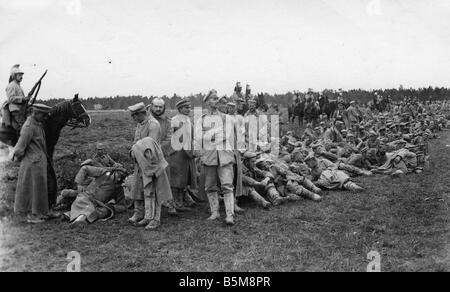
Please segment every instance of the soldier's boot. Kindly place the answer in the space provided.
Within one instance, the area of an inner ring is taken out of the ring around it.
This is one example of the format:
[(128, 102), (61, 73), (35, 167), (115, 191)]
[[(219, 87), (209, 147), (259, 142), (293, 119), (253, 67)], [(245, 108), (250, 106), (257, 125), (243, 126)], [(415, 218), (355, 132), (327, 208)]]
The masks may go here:
[(214, 220), (220, 218), (219, 209), (219, 205), (218, 194), (216, 193), (211, 193), (207, 194), (207, 195), (211, 211), (211, 216), (206, 219), (208, 220)]
[(143, 227), (148, 225), (154, 217), (155, 215), (155, 198), (149, 197), (145, 197), (144, 199), (145, 209), (145, 213), (144, 218), (140, 221), (136, 223), (136, 226)]
[(349, 181), (343, 185), (343, 188), (347, 190), (349, 190), (355, 192), (363, 191), (365, 189), (361, 187), (354, 183), (350, 181)]
[(225, 221), (227, 225), (234, 225), (234, 211), (235, 201), (234, 194), (232, 193), (227, 193), (225, 194), (224, 195), (224, 200), (226, 215)]
[(159, 202), (157, 202), (155, 198), (151, 198), (154, 210), (154, 215), (152, 219), (145, 227), (146, 230), (152, 230), (158, 228), (160, 225), (161, 210), (162, 206)]
[(271, 204), (260, 195), (257, 191), (254, 190), (250, 192), (250, 197), (261, 206), (263, 207), (261, 208), (267, 209), (269, 208)]
[(185, 190), (183, 193), (183, 198), (184, 202), (187, 207), (192, 207), (196, 205), (197, 204), (193, 199), (190, 194), (188, 190)]
[(312, 191), (312, 192), (317, 194), (321, 192), (322, 190), (313, 183), (313, 182), (306, 178), (304, 178), (303, 184), (306, 189), (307, 187), (307, 189)]
[(174, 202), (175, 208), (176, 210), (181, 212), (190, 211), (191, 209), (187, 207), (184, 206), (183, 197), (183, 192), (181, 189), (177, 188), (172, 188), (172, 194), (174, 198)]
[(134, 211), (133, 216), (128, 219), (128, 222), (134, 225), (135, 224), (140, 221), (144, 218), (144, 200), (135, 200), (134, 203)]
[(275, 206), (279, 205), (287, 201), (287, 199), (280, 196), (280, 195), (277, 189), (273, 186), (269, 187), (266, 192), (267, 196), (270, 202)]
[(300, 187), (300, 188), (297, 192), (298, 195), (304, 198), (309, 199), (313, 201), (319, 201), (322, 199), (321, 196), (303, 187)]
[(364, 176), (371, 176), (374, 174), (370, 171), (367, 171), (352, 165), (342, 163), (339, 164), (339, 169), (352, 173), (357, 175)]
[(286, 199), (290, 202), (294, 202), (302, 200), (302, 198), (297, 195), (293, 193), (289, 193), (286, 195)]

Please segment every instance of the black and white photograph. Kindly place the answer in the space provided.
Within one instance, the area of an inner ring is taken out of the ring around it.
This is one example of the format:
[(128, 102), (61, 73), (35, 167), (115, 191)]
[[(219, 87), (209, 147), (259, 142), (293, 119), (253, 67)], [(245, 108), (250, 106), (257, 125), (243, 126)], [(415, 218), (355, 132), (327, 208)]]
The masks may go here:
[[(177, 0), (0, 0), (0, 272), (167, 272), (168, 278), (152, 276), (169, 287), (211, 289), (225, 287), (276, 288), (282, 282), (274, 272), (450, 272), (450, 0)], [(286, 274), (294, 282), (297, 275)]]

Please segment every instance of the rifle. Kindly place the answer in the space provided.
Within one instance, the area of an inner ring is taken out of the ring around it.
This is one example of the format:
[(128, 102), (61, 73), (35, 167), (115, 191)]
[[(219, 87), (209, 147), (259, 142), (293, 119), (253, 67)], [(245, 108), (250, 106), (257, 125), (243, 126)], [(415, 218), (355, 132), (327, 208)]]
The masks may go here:
[(41, 86), (41, 82), (43, 78), (44, 78), (47, 73), (47, 70), (45, 70), (45, 72), (43, 74), (33, 87), (29, 93), (28, 96), (29, 97), (33, 96), (33, 92), (34, 93), (34, 97), (31, 98), (31, 103), (30, 101), (29, 106), (32, 106), (34, 103), (36, 99)]

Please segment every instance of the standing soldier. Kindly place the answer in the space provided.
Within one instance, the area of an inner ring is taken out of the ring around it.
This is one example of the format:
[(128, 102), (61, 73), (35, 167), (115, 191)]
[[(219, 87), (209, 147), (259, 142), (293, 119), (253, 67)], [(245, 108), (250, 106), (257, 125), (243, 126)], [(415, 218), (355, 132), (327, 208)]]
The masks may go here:
[(189, 185), (192, 189), (197, 189), (196, 182), (196, 167), (194, 153), (192, 145), (193, 126), (189, 116), (190, 112), (190, 103), (188, 99), (183, 99), (176, 103), (176, 105), (178, 112), (171, 120), (171, 132), (176, 133), (184, 129), (183, 141), (175, 141), (171, 143), (180, 143), (184, 148), (175, 150), (173, 149), (172, 145), (170, 146), (171, 150), (169, 155), (167, 157), (169, 165), (170, 181), (171, 188), (174, 199), (176, 209), (180, 211), (185, 211), (190, 209), (185, 204), (183, 198), (186, 198), (186, 201), (192, 201), (192, 199), (186, 191)]
[(32, 115), (27, 119), (22, 128), (19, 139), (15, 147), (13, 159), (20, 161), (20, 165), (15, 196), (14, 212), (22, 216), (27, 215), (27, 223), (41, 223), (48, 219), (49, 211), (49, 207), (47, 181), (47, 174), (49, 159), (47, 154), (45, 137), (43, 124), (47, 118), (51, 108), (42, 104), (34, 104)]
[(161, 208), (163, 203), (172, 200), (172, 195), (168, 178), (165, 169), (167, 168), (168, 164), (164, 157), (159, 143), (150, 137), (145, 137), (137, 142), (133, 145), (130, 153), (136, 164), (138, 171), (133, 189), (143, 193), (145, 205), (145, 213), (143, 219), (136, 224), (139, 226), (145, 226), (145, 229), (155, 229), (160, 226)]
[[(219, 204), (218, 195), (219, 189), (223, 194), (226, 213), (226, 220), (227, 225), (234, 225), (234, 205), (233, 182), (233, 166), (236, 162), (233, 150), (216, 150), (219, 145), (223, 146), (225, 139), (225, 135), (218, 135), (214, 134), (210, 141), (210, 145), (203, 145), (201, 159), (205, 173), (205, 189), (209, 202), (211, 210), (211, 215), (207, 220), (214, 220), (219, 218)], [(217, 109), (219, 99), (215, 90), (211, 90), (202, 102), (207, 103), (208, 112), (203, 117), (202, 122), (203, 136), (210, 134), (214, 129), (223, 133), (225, 121), (227, 115), (219, 112)], [(213, 127), (214, 121), (218, 116), (222, 121), (222, 128), (217, 129), (218, 124)], [(217, 140), (219, 136), (223, 136), (221, 140)]]
[[(160, 141), (161, 133), (161, 129), (158, 121), (152, 116), (147, 114), (144, 103), (141, 102), (132, 106), (128, 107), (132, 117), (137, 124), (133, 144), (146, 137), (150, 137), (159, 144)], [(134, 213), (132, 217), (127, 220), (132, 224), (136, 224), (144, 219), (144, 199), (143, 188), (137, 188), (138, 184), (135, 184), (131, 192), (131, 196), (134, 201)], [(140, 169), (136, 163), (134, 173), (135, 182), (143, 175), (140, 173)]]
[(348, 121), (349, 126), (352, 131), (356, 132), (358, 124), (359, 124), (360, 120), (360, 115), (358, 110), (356, 106), (356, 102), (354, 100), (350, 102), (350, 106), (347, 108), (346, 113), (346, 114)]
[[(171, 146), (171, 120), (165, 113), (166, 108), (164, 100), (160, 98), (154, 98), (151, 103), (147, 108), (148, 115), (150, 120), (153, 118), (157, 120), (160, 126), (161, 132), (160, 141), (160, 145), (164, 155), (165, 159), (167, 159), (173, 150)], [(176, 214), (176, 206), (174, 206), (174, 202), (169, 202), (167, 205), (169, 214), (172, 215)], [(166, 168), (167, 175), (170, 181), (170, 169)], [(186, 211), (183, 207), (178, 211)]]
[(3, 122), (6, 126), (10, 126), (19, 132), (26, 119), (26, 106), (31, 97), (31, 93), (27, 96), (25, 96), (20, 84), (23, 79), (24, 72), (20, 69), (18, 64), (12, 67), (9, 80), (9, 84), (6, 88), (6, 92), (7, 100), (3, 106)]

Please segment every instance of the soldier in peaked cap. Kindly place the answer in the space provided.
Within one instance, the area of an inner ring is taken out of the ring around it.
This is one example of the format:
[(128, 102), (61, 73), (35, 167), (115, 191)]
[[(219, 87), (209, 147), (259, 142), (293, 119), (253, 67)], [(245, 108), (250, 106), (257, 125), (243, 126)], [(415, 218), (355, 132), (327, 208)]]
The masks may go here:
[[(205, 191), (207, 195), (211, 211), (211, 215), (207, 220), (215, 220), (219, 218), (219, 204), (218, 195), (219, 191), (223, 194), (225, 206), (226, 216), (225, 222), (229, 225), (234, 225), (234, 203), (235, 205), (233, 180), (234, 176), (234, 165), (236, 161), (233, 149), (224, 149), (224, 144), (226, 136), (222, 135), (215, 135), (210, 139), (209, 144), (198, 145), (202, 147), (201, 155), (201, 159), (205, 176)], [(225, 125), (226, 115), (217, 110), (219, 99), (215, 90), (211, 90), (205, 97), (204, 101), (207, 105), (208, 111), (202, 118), (202, 124), (203, 136), (210, 134), (212, 129), (212, 122), (215, 117), (220, 117)], [(224, 127), (215, 130), (224, 131)], [(218, 145), (222, 145), (222, 149), (218, 149)]]
[(44, 130), (44, 123), (51, 109), (51, 108), (43, 104), (34, 104), (32, 115), (28, 117), (21, 130), (19, 139), (14, 149), (13, 156), (14, 159), (20, 161), (20, 166), (15, 194), (14, 211), (20, 216), (27, 217), (27, 223), (41, 223), (48, 219), (49, 209), (49, 202), (47, 182), (49, 170), (51, 169), (51, 161), (48, 156), (47, 151)]
[(195, 205), (195, 203), (189, 193), (190, 189), (195, 190), (197, 187), (196, 175), (197, 171), (193, 146), (193, 124), (190, 119), (190, 100), (186, 98), (179, 101), (176, 105), (178, 112), (171, 120), (171, 131), (174, 138), (180, 131), (184, 135), (181, 137), (182, 141), (175, 141), (180, 143), (179, 147), (173, 147), (174, 140), (172, 143), (172, 150), (167, 158), (169, 165), (170, 174), (169, 178), (175, 205), (175, 208), (180, 211), (185, 211), (189, 210), (189, 207)]
[(235, 115), (236, 111), (236, 104), (233, 102), (228, 102), (227, 105), (227, 113), (231, 115)]
[[(161, 136), (161, 128), (159, 123), (152, 115), (148, 115), (144, 104), (143, 102), (128, 107), (132, 117), (137, 124), (133, 144), (135, 144), (140, 140), (147, 137), (150, 137), (159, 144)], [(132, 217), (128, 219), (128, 222), (134, 225), (139, 224), (139, 222), (143, 221), (145, 213), (144, 194), (144, 189), (142, 184), (134, 184), (131, 190), (131, 197), (134, 201), (134, 212)], [(138, 181), (141, 177), (142, 179), (142, 174), (140, 168), (136, 162), (133, 176), (134, 175)]]

